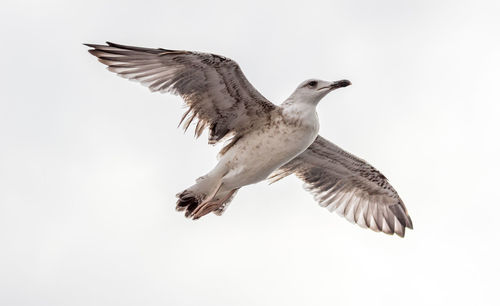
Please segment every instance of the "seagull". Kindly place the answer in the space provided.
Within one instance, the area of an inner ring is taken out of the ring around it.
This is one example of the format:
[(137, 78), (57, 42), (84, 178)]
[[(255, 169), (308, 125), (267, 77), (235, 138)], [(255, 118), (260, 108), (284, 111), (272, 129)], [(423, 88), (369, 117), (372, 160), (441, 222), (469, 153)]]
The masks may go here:
[(136, 47), (107, 42), (106, 45), (86, 44), (93, 55), (111, 71), (122, 77), (140, 82), (154, 92), (168, 92), (182, 97), (188, 108), (179, 123), (186, 130), (195, 121), (194, 133), (197, 138), (208, 128), (208, 144), (225, 143), (218, 156), (218, 162), (214, 169), (197, 179), (195, 184), (176, 195), (178, 199), (176, 209), (184, 212), (187, 218), (197, 219), (210, 213), (222, 215), (240, 188), (266, 180), (272, 183), (293, 174), (303, 181), (306, 189), (312, 193), (319, 205), (337, 213), (362, 227), (404, 237), (406, 228), (413, 229), (412, 221), (402, 200), (383, 174), (365, 161), (347, 152), (319, 135), (319, 121), (316, 110), (318, 102), (332, 91), (351, 85), (351, 81), (343, 80), (332, 82), (315, 79), (304, 80), (281, 105), (272, 104), (251, 85), (236, 62), (220, 55), (190, 51)]

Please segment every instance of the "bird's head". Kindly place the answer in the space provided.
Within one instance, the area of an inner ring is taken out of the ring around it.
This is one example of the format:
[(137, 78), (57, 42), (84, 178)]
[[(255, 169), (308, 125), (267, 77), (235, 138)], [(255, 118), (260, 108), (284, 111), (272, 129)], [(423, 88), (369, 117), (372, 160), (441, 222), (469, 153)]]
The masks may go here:
[(325, 81), (316, 79), (310, 79), (301, 83), (297, 88), (289, 99), (295, 103), (299, 102), (308, 104), (317, 105), (320, 100), (330, 92), (334, 90), (339, 88), (344, 87), (351, 85), (351, 82), (347, 80), (343, 80), (332, 82)]

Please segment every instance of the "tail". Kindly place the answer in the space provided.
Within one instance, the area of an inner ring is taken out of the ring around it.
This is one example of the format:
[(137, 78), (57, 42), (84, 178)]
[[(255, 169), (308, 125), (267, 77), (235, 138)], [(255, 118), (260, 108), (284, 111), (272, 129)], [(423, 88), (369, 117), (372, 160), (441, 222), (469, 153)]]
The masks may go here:
[[(187, 189), (177, 195), (178, 199), (176, 209), (178, 211), (185, 211), (185, 217), (190, 218), (194, 217), (193, 213), (196, 209), (203, 201), (204, 198), (196, 195), (192, 193), (189, 189)], [(227, 197), (230, 192), (218, 193), (214, 198), (214, 200), (219, 202), (219, 205), (211, 211), (216, 215), (220, 216), (224, 213), (227, 208), (234, 197), (237, 191), (234, 191), (229, 198), (222, 202), (220, 201)]]
[(185, 217), (189, 218), (193, 212), (203, 200), (200, 196), (193, 193), (189, 190), (187, 189), (182, 192), (176, 195), (178, 198), (176, 209), (178, 211), (185, 211)]
[[(219, 185), (222, 175), (217, 175), (213, 173), (209, 173), (208, 175), (201, 177), (196, 180), (196, 184), (181, 192), (176, 195), (178, 199), (176, 209), (178, 211), (185, 211), (185, 216), (188, 218), (192, 217), (196, 219), (200, 217), (199, 213), (193, 214), (200, 204), (204, 203), (205, 199), (210, 202), (209, 209), (205, 209), (203, 215), (210, 212), (213, 212), (217, 215), (221, 215), (227, 207), (234, 196), (235, 191), (227, 190), (219, 190), (214, 196), (213, 194)], [(211, 196), (211, 199), (207, 199), (207, 196)]]
[(181, 192), (176, 195), (178, 199), (176, 209), (178, 211), (185, 211), (185, 216), (190, 217), (192, 213), (197, 207), (206, 197), (210, 192), (210, 191), (220, 178), (208, 175), (206, 175), (201, 177), (196, 180), (196, 184), (188, 188)]

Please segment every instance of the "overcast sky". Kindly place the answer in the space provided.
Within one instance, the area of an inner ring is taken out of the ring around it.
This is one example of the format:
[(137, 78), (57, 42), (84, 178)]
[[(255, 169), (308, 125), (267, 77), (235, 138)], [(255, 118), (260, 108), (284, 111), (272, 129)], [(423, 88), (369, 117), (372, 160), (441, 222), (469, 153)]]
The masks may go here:
[[(500, 69), (500, 6), (498, 1), (256, 1), (246, 4), (229, 1), (3, 1), (0, 10), (1, 63), (0, 94), (0, 305), (433, 305), (498, 305), (498, 277), (500, 273), (498, 176), (500, 95), (498, 88)], [(206, 133), (198, 140), (176, 127), (183, 110), (180, 97), (150, 93), (146, 88), (113, 75), (92, 57), (82, 43), (101, 43), (108, 41), (131, 45), (216, 52), (236, 60), (255, 87), (271, 101), (281, 104), (301, 81), (313, 77), (329, 80), (350, 79), (354, 85), (330, 94), (318, 106), (322, 135), (383, 171), (405, 202), (416, 227), (404, 239), (364, 230), (318, 206), (294, 176), (268, 187), (267, 182), (243, 188), (222, 217), (211, 215), (194, 222), (175, 211), (175, 195), (215, 165), (218, 147), (208, 147)]]

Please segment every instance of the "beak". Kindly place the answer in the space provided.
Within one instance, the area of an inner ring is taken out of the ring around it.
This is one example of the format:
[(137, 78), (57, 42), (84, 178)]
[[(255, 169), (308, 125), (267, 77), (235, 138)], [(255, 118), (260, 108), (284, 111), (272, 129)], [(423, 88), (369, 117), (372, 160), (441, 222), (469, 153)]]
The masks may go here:
[(334, 90), (338, 88), (345, 87), (346, 87), (352, 84), (349, 80), (338, 80), (340, 81), (333, 82), (330, 86), (330, 90)]

